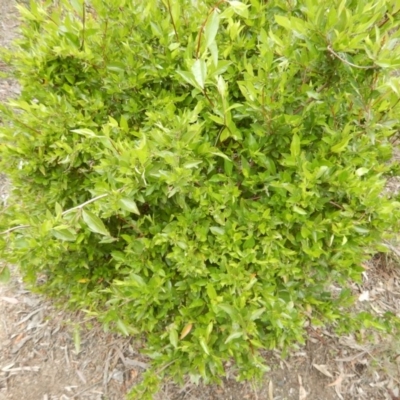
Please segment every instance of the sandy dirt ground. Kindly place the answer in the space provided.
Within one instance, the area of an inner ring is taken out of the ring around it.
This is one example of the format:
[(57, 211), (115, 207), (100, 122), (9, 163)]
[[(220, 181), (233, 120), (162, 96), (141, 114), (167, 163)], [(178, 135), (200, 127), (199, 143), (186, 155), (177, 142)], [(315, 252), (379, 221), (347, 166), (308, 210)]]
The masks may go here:
[[(93, 320), (87, 321), (81, 313), (71, 313), (56, 307), (48, 300), (32, 293), (26, 289), (16, 267), (11, 267), (12, 275), (9, 284), (0, 285), (0, 400), (123, 400), (129, 388), (139, 382), (142, 373), (147, 367), (146, 359), (140, 355), (140, 350), (145, 344), (134, 339), (104, 332), (101, 326)], [(181, 387), (166, 381), (155, 400), (335, 400), (399, 400), (400, 378), (400, 339), (377, 336), (362, 343), (351, 336), (339, 337), (328, 330), (309, 327), (307, 344), (292, 352), (288, 358), (282, 359), (278, 352), (267, 352), (265, 356), (271, 368), (261, 384), (238, 383), (228, 375), (222, 386), (197, 386), (189, 382)], [(364, 272), (364, 281), (362, 285), (354, 285), (353, 291), (360, 297), (355, 308), (375, 310), (379, 314), (390, 310), (400, 315), (400, 271), (393, 257), (381, 256), (371, 261)], [(0, 0), (0, 46), (7, 48), (18, 34), (18, 14), (15, 8), (16, 0)], [(0, 101), (17, 96), (19, 91), (18, 85), (11, 80), (0, 78)], [(5, 206), (10, 188), (7, 178), (0, 174), (0, 209)], [(399, 185), (392, 182), (393, 190), (398, 190)], [(6, 68), (0, 61), (0, 72)]]

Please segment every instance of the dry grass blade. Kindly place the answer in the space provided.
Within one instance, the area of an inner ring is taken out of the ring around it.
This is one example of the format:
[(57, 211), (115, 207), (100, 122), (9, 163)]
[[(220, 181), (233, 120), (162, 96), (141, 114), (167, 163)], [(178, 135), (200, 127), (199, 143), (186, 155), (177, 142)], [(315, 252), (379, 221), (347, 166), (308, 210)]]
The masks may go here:
[(268, 388), (268, 392), (269, 400), (274, 400), (273, 389), (273, 383), (271, 379), (269, 382)]
[(358, 358), (359, 358), (368, 353), (367, 351), (363, 351), (348, 357), (343, 358), (339, 358), (335, 359), (335, 361), (340, 362), (351, 362)]
[(38, 366), (27, 366), (25, 367), (20, 367), (5, 369), (7, 368), (2, 368), (1, 371), (4, 372), (8, 372), (8, 373), (26, 371), (31, 371), (36, 372), (40, 370), (40, 367)]
[(307, 398), (308, 393), (307, 392), (303, 386), (302, 381), (302, 379), (300, 375), (298, 375), (299, 389), (299, 400), (306, 400)]
[(128, 367), (138, 367), (145, 370), (149, 368), (149, 365), (146, 363), (139, 361), (127, 358), (125, 358), (125, 366)]
[(18, 299), (4, 296), (3, 295), (0, 299), (7, 302), (11, 304), (17, 304), (19, 303)]
[(39, 312), (45, 308), (45, 306), (43, 306), (33, 311), (19, 321), (16, 325), (17, 326), (22, 324), (31, 318), (31, 317)]
[(333, 376), (328, 370), (326, 365), (322, 365), (312, 364), (314, 368), (315, 368), (324, 375), (328, 377), (333, 378)]

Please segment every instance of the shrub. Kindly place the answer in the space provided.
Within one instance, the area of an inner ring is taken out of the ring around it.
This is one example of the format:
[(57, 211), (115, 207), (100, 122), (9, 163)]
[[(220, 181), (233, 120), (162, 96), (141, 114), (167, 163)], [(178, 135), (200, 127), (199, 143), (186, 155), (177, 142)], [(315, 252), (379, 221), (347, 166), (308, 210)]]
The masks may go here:
[[(399, 5), (395, 0), (289, 1), (188, 1), (65, 0), (60, 2), (31, 2), (28, 8), (20, 7), (23, 33), (12, 53), (4, 54), (23, 90), (19, 98), (1, 107), (1, 167), (12, 180), (13, 189), (8, 208), (1, 215), (3, 258), (19, 265), (27, 281), (38, 290), (97, 316), (107, 328), (116, 328), (126, 335), (145, 334), (147, 354), (153, 359), (153, 368), (160, 368), (178, 380), (188, 372), (194, 380), (217, 380), (224, 375), (225, 362), (233, 357), (239, 378), (250, 379), (267, 369), (260, 350), (287, 346), (304, 340), (306, 323), (320, 325), (334, 322), (341, 329), (358, 326), (344, 310), (353, 300), (348, 283), (361, 278), (362, 262), (375, 252), (385, 250), (381, 238), (398, 228), (398, 203), (380, 194), (391, 171), (392, 144), (399, 127), (400, 80), (392, 72), (400, 68), (399, 35)], [(362, 315), (364, 325), (385, 328), (384, 322)], [(338, 294), (329, 288), (333, 283), (343, 288)]]

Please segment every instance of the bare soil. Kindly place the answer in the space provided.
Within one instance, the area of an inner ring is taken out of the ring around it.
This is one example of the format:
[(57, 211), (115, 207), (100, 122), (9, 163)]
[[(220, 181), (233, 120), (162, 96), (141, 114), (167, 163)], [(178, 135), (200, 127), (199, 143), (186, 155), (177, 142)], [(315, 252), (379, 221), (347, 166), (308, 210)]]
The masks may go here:
[[(56, 307), (48, 300), (26, 290), (17, 269), (11, 266), (12, 274), (11, 281), (6, 285), (0, 285), (0, 400), (107, 400), (123, 400), (129, 388), (139, 382), (142, 373), (147, 367), (146, 361), (140, 354), (140, 348), (146, 344), (106, 332), (93, 320), (89, 321), (80, 313), (72, 313)], [(228, 375), (222, 386), (197, 386), (189, 382), (181, 387), (166, 381), (155, 400), (292, 400), (400, 400), (400, 338), (381, 337), (377, 334), (367, 340), (357, 340), (352, 335), (339, 337), (328, 330), (308, 327), (308, 342), (284, 360), (277, 351), (264, 354), (271, 368), (259, 385), (248, 383), (237, 383), (232, 376)], [(380, 315), (388, 310), (400, 315), (400, 271), (395, 256), (378, 256), (365, 267), (363, 285), (354, 285), (353, 290), (360, 298), (354, 308), (371, 310)], [(0, 0), (0, 46), (8, 46), (18, 33), (18, 23), (14, 0)], [(4, 101), (20, 92), (16, 82), (0, 78), (0, 101)], [(6, 205), (9, 186), (6, 178), (0, 174), (0, 209)], [(400, 186), (397, 181), (391, 181), (389, 190), (397, 192)], [(394, 254), (400, 256), (400, 251), (392, 245)], [(0, 72), (6, 67), (0, 63)]]

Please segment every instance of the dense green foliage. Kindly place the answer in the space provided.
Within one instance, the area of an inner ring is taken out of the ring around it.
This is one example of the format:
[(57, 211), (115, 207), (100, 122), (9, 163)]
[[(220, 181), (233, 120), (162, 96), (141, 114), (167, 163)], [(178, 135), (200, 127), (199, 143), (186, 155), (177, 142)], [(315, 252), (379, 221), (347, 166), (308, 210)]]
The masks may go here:
[[(352, 302), (348, 282), (361, 279), (362, 262), (375, 252), (383, 250), (382, 235), (397, 229), (398, 203), (380, 194), (391, 171), (392, 142), (399, 128), (400, 81), (392, 72), (400, 68), (399, 31), (399, 2), (394, 0), (211, 1), (171, 0), (87, 0), (47, 1), (21, 9), (23, 33), (12, 53), (3, 55), (23, 87), (20, 97), (1, 107), (1, 168), (12, 180), (13, 190), (8, 207), (0, 216), (2, 257), (20, 266), (26, 280), (42, 292), (66, 300), (70, 305), (97, 316), (108, 327), (116, 328), (125, 334), (145, 333), (147, 352), (157, 366), (177, 378), (189, 372), (194, 380), (223, 377), (225, 361), (234, 358), (240, 378), (250, 378), (265, 370), (259, 350), (284, 346), (303, 341), (305, 323), (322, 324), (333, 322), (343, 328), (352, 325), (343, 308)], [(364, 325), (385, 328), (385, 324), (363, 314)], [(344, 289), (339, 293), (329, 289), (334, 282)]]

